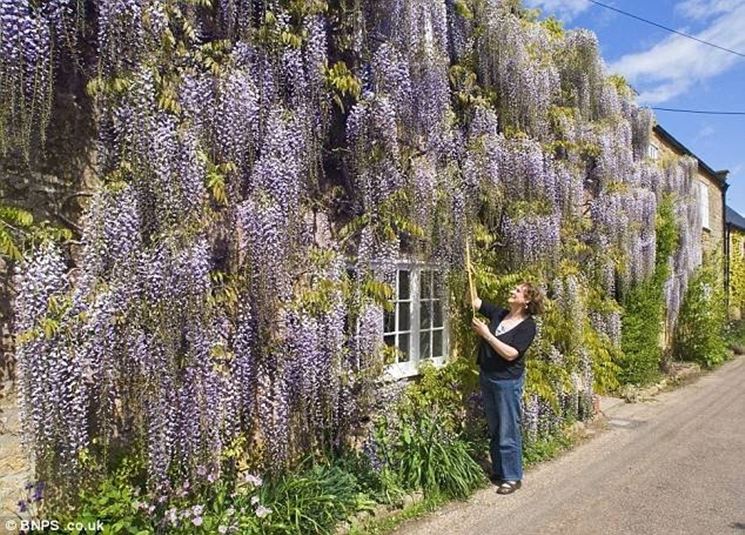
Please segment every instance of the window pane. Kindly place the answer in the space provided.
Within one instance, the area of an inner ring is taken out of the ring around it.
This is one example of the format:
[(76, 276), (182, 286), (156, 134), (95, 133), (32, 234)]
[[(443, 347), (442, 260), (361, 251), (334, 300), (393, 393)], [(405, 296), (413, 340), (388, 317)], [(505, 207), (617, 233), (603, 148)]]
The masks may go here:
[(392, 336), (385, 336), (384, 338), (384, 342), (387, 346), (392, 347), (395, 345), (395, 335), (390, 335)]
[(439, 298), (442, 297), (443, 291), (442, 276), (439, 271), (433, 271), (433, 297)]
[(410, 330), (410, 303), (406, 302), (407, 303), (398, 303), (398, 331), (406, 331)]
[(443, 356), (443, 331), (439, 330), (432, 333), (433, 341), (432, 357), (439, 357)]
[(384, 311), (384, 332), (395, 332), (395, 311)]
[(431, 271), (427, 270), (422, 270), (420, 276), (420, 298), (422, 299), (431, 298)]
[(400, 352), (399, 358), (399, 362), (406, 362), (410, 360), (410, 334), (402, 334), (398, 336), (398, 348)]
[(427, 301), (423, 301), (420, 305), (420, 329), (429, 329), (431, 326), (431, 302)]
[(442, 302), (439, 300), (437, 300), (432, 302), (433, 310), (433, 327), (443, 327), (443, 319)]
[(422, 359), (429, 358), (431, 355), (431, 350), (430, 337), (431, 331), (427, 331), (420, 334), (420, 339), (419, 358)]
[(400, 300), (410, 300), (410, 286), (409, 271), (401, 270), (399, 273), (399, 294), (397, 298)]

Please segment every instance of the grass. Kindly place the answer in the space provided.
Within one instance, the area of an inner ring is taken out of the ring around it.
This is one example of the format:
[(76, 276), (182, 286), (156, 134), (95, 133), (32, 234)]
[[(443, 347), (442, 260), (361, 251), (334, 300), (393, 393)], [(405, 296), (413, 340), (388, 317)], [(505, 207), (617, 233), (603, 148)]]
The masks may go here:
[(523, 454), (523, 460), (526, 468), (532, 467), (540, 463), (554, 459), (562, 453), (572, 448), (577, 442), (578, 438), (567, 430), (563, 430), (561, 434), (540, 438), (534, 441), (526, 442)]
[[(433, 512), (454, 500), (441, 494), (430, 494), (421, 501), (413, 503), (390, 515), (378, 519), (374, 518), (352, 527), (348, 535), (384, 535), (390, 533), (408, 521), (423, 517)], [(524, 463), (526, 468), (533, 467), (542, 462), (552, 460), (570, 449), (580, 441), (579, 437), (568, 429), (557, 436), (546, 437), (527, 444), (524, 450)], [(482, 488), (487, 487), (486, 483)]]
[(401, 526), (405, 522), (423, 517), (427, 514), (435, 511), (452, 500), (441, 495), (430, 494), (430, 496), (419, 502), (412, 503), (399, 511), (383, 518), (377, 519), (372, 519), (359, 525), (354, 526), (349, 530), (349, 535), (384, 535), (389, 533)]

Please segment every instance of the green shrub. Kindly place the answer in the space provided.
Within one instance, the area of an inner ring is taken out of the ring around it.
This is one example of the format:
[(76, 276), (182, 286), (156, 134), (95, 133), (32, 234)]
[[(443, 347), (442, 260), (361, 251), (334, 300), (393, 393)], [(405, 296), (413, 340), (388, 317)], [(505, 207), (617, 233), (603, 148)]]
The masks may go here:
[(247, 535), (296, 535), (333, 533), (338, 522), (362, 510), (369, 510), (375, 503), (370, 497), (375, 478), (365, 466), (356, 465), (361, 476), (349, 470), (352, 466), (345, 455), (339, 463), (307, 461), (293, 471), (262, 481), (260, 477), (243, 472), (234, 477), (227, 475), (215, 480), (208, 474), (206, 481), (192, 485), (184, 483), (167, 495), (148, 494), (137, 483), (139, 462), (126, 458), (119, 468), (101, 482), (81, 492), (73, 511), (43, 511), (42, 517), (59, 519), (60, 523), (75, 522), (88, 526), (94, 526), (97, 520), (103, 522), (103, 534), (145, 534), (192, 535), (237, 532)]
[(562, 452), (569, 448), (574, 443), (568, 434), (562, 431), (554, 434), (541, 436), (534, 440), (530, 440), (526, 435), (524, 442), (523, 453), (523, 461), (526, 466), (530, 466), (552, 459)]
[(288, 474), (266, 483), (260, 490), (261, 503), (273, 511), (259, 527), (259, 534), (295, 534), (300, 535), (333, 533), (337, 522), (347, 518), (359, 511), (370, 509), (375, 503), (368, 496), (360, 491), (360, 484), (356, 476), (340, 467), (329, 463), (315, 464), (302, 472)]
[(732, 323), (727, 326), (725, 338), (728, 347), (736, 354), (745, 354), (745, 320), (740, 320), (742, 321)]
[(631, 288), (624, 297), (623, 306), (621, 347), (623, 355), (620, 361), (621, 370), (619, 377), (620, 383), (642, 385), (651, 383), (658, 377), (663, 353), (660, 341), (665, 311), (664, 288), (665, 282), (669, 275), (668, 259), (677, 249), (679, 237), (671, 198), (666, 198), (659, 204), (656, 221), (656, 259), (655, 270), (652, 276)]
[(423, 412), (418, 414), (408, 413), (400, 414), (398, 421), (394, 422), (384, 417), (379, 420), (377, 428), (377, 437), (384, 463), (397, 477), (402, 487), (411, 490), (423, 490), (426, 496), (437, 495), (456, 498), (465, 498), (485, 482), (485, 475), (483, 470), (471, 454), (472, 448), (460, 436), (450, 432), (445, 428), (444, 419), (436, 412)]
[(646, 385), (655, 381), (660, 374), (660, 363), (663, 355), (660, 340), (664, 310), (663, 287), (658, 278), (654, 277), (634, 287), (628, 293), (624, 302), (625, 313), (622, 317), (622, 329), (621, 344), (623, 355), (620, 361), (621, 371), (618, 378), (622, 384)]
[(720, 263), (717, 258), (708, 258), (691, 278), (681, 308), (674, 334), (673, 346), (674, 354), (677, 359), (697, 362), (706, 367), (713, 367), (723, 362), (727, 357), (727, 346), (725, 340), (726, 314), (724, 292), (721, 276)]
[[(80, 523), (84, 526), (93, 526), (100, 520), (104, 526), (103, 533), (107, 535), (124, 534), (144, 535), (156, 532), (156, 526), (148, 512), (140, 488), (135, 482), (141, 470), (141, 463), (131, 459), (123, 459), (117, 469), (99, 483), (90, 487), (81, 489), (74, 510), (54, 511), (45, 512), (43, 516), (48, 515), (59, 520), (62, 525), (72, 522)], [(87, 533), (83, 530), (72, 533)]]

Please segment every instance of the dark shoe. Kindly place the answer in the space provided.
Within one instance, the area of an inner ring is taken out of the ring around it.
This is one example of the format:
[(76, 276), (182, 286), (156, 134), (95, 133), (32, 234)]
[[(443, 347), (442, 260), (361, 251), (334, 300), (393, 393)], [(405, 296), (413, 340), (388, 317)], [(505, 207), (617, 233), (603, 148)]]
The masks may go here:
[(521, 488), (521, 481), (503, 481), (497, 490), (497, 494), (503, 495), (510, 494)]
[(489, 479), (491, 483), (497, 486), (501, 485), (503, 481), (503, 479), (495, 474), (489, 474)]

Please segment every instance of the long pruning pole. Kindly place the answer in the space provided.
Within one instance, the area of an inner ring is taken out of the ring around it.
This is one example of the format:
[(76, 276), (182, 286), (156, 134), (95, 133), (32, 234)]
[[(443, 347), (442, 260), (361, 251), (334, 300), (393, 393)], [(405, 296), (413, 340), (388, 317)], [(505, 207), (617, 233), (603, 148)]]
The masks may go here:
[(471, 304), (472, 313), (475, 318), (476, 312), (475, 305), (476, 291), (475, 286), (473, 280), (472, 269), (470, 257), (470, 251), (469, 242), (466, 238), (466, 267), (468, 276), (469, 292)]

